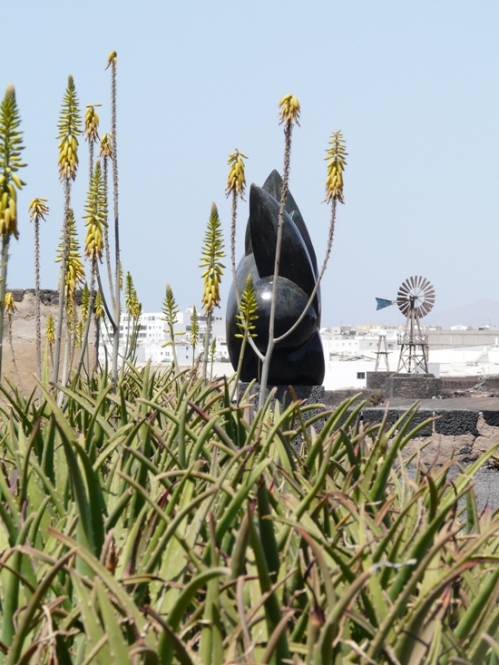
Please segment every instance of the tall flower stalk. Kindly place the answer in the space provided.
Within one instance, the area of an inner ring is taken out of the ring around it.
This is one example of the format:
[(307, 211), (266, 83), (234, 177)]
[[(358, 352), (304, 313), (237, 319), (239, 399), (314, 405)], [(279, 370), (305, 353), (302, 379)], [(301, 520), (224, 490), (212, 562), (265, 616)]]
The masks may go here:
[(112, 380), (116, 387), (118, 376), (118, 359), (120, 328), (120, 297), (121, 281), (120, 277), (121, 265), (119, 232), (118, 177), (117, 132), (117, 55), (116, 51), (112, 51), (108, 57), (108, 61), (106, 69), (111, 67), (111, 118), (113, 145), (113, 199), (115, 254), (115, 272), (113, 322), (113, 346), (112, 369)]
[[(102, 169), (103, 185), (106, 201), (108, 201), (108, 160), (113, 158), (113, 142), (111, 133), (105, 133), (100, 140), (100, 150), (99, 155), (102, 161)], [(109, 226), (106, 215), (106, 224), (104, 227), (104, 235), (105, 257), (108, 278), (111, 308), (113, 312), (115, 309), (115, 296), (113, 284), (114, 283), (111, 264), (111, 257), (109, 237)]]
[(41, 326), (40, 277), (40, 220), (45, 220), (45, 216), (49, 214), (49, 209), (47, 205), (47, 199), (41, 198), (36, 198), (31, 201), (29, 208), (30, 218), (34, 225), (35, 253), (35, 308), (36, 352), (37, 374), (39, 380), (41, 380)]
[(203, 366), (203, 378), (207, 377), (207, 370), (213, 311), (215, 307), (219, 307), (221, 298), (220, 287), (224, 266), (220, 260), (225, 256), (222, 230), (217, 208), (213, 202), (206, 232), (200, 266), (204, 270), (202, 277), (204, 284), (202, 303), (206, 318), (206, 329), (204, 343)]
[(162, 310), (164, 315), (163, 319), (167, 324), (168, 329), (167, 331), (170, 339), (163, 344), (164, 347), (171, 345), (172, 349), (173, 364), (175, 372), (179, 374), (179, 366), (176, 351), (175, 339), (177, 335), (182, 335), (184, 332), (175, 332), (174, 327), (177, 321), (179, 311), (172, 289), (168, 283), (166, 287), (165, 297)]
[(6, 292), (4, 301), (5, 305), (5, 312), (7, 316), (7, 331), (13, 366), (19, 381), (19, 384), (22, 390), (24, 390), (21, 375), (17, 363), (15, 355), (14, 344), (13, 345), (12, 322), (13, 316), (17, 309), (12, 292)]
[(301, 322), (312, 304), (318, 290), (329, 260), (333, 241), (335, 228), (337, 207), (337, 202), (344, 203), (343, 188), (343, 172), (346, 165), (346, 157), (347, 155), (345, 143), (341, 131), (333, 133), (327, 150), (325, 159), (328, 163), (327, 168), (326, 187), (326, 197), (324, 202), (331, 203), (331, 212), (325, 256), (313, 290), (306, 305), (303, 310), (301, 315), (296, 321), (291, 328), (278, 338), (274, 339), (276, 344), (283, 340), (292, 333)]
[(57, 328), (54, 357), (53, 378), (54, 385), (58, 382), (59, 374), (60, 355), (62, 340), (62, 332), (64, 312), (65, 283), (69, 249), (68, 221), (69, 217), (71, 189), (71, 182), (75, 180), (78, 166), (78, 137), (81, 133), (81, 123), (78, 99), (73, 77), (69, 75), (58, 126), (59, 152), (58, 162), (59, 166), (59, 178), (63, 183), (64, 191), (63, 243), (59, 284), (59, 302)]
[(142, 306), (138, 298), (131, 273), (127, 272), (125, 280), (125, 306), (128, 318), (127, 325), (127, 333), (124, 357), (128, 360), (133, 361), (135, 354), (140, 326), (139, 321), (142, 311)]
[(69, 208), (66, 230), (61, 240), (56, 261), (62, 263), (65, 252), (66, 254), (66, 263), (64, 297), (65, 305), (66, 323), (67, 321), (66, 332), (67, 338), (65, 348), (65, 357), (62, 375), (62, 383), (65, 384), (72, 361), (75, 343), (77, 319), (76, 304), (76, 296), (78, 287), (84, 283), (85, 276), (85, 272), (81, 256), (75, 220), (73, 210)]
[(46, 324), (46, 336), (50, 357), (51, 362), (53, 363), (53, 349), (55, 341), (56, 331), (54, 316), (51, 314), (47, 317)]
[(262, 364), (260, 383), (259, 406), (262, 407), (265, 402), (271, 360), (275, 344), (274, 333), (276, 303), (277, 297), (277, 286), (279, 273), (285, 206), (288, 193), (292, 136), (292, 131), (295, 124), (299, 124), (300, 104), (295, 96), (288, 94), (283, 97), (279, 103), (280, 109), (280, 124), (284, 124), (284, 134), (285, 140), (284, 155), (283, 178), (279, 206), (273, 286), (269, 322), (268, 344)]
[(285, 95), (280, 102), (280, 124), (284, 124), (285, 144), (283, 178), (279, 206), (273, 286), (269, 323), (269, 333), (267, 349), (262, 364), (260, 382), (259, 407), (264, 406), (271, 360), (275, 345), (282, 341), (291, 334), (303, 319), (314, 299), (318, 290), (329, 260), (334, 234), (336, 217), (337, 201), (344, 203), (343, 192), (343, 173), (346, 163), (346, 148), (341, 132), (333, 132), (327, 152), (326, 202), (331, 202), (331, 214), (326, 251), (324, 260), (313, 290), (306, 305), (301, 314), (290, 329), (278, 338), (274, 337), (275, 314), (277, 302), (277, 288), (280, 266), (280, 259), (285, 208), (288, 191), (290, 164), (292, 131), (294, 124), (299, 124), (300, 105), (297, 99), (291, 95)]
[(107, 226), (107, 201), (104, 180), (103, 180), (100, 160), (97, 160), (92, 175), (88, 192), (84, 218), (87, 231), (85, 242), (85, 257), (89, 259), (91, 264), (91, 273), (89, 290), (90, 294), (88, 313), (82, 338), (81, 352), (77, 370), (77, 376), (81, 371), (83, 361), (88, 343), (88, 339), (94, 306), (95, 278), (98, 273), (98, 264), (102, 259), (104, 244), (104, 231)]
[(240, 295), (238, 289), (236, 269), (235, 255), (237, 220), (237, 206), (238, 198), (244, 200), (244, 196), (246, 184), (244, 159), (248, 159), (245, 154), (236, 149), (233, 153), (230, 153), (228, 159), (229, 171), (227, 180), (226, 195), (227, 197), (231, 196), (231, 231), (230, 235), (231, 253), (231, 266), (236, 300), (239, 304)]
[(94, 105), (87, 105), (86, 109), (84, 124), (84, 135), (89, 144), (89, 182), (91, 182), (94, 166), (94, 151), (95, 145), (99, 138), (98, 132), (99, 122), (99, 117), (95, 109), (95, 107), (101, 106), (99, 103)]
[(9, 250), (11, 235), (18, 239), (17, 216), (17, 193), (25, 184), (16, 173), (25, 165), (21, 160), (21, 153), (24, 148), (22, 141), (22, 133), (19, 128), (21, 121), (17, 105), (14, 86), (8, 85), (0, 109), (0, 235), (1, 239), (0, 262), (0, 381), (2, 376), (2, 366), (6, 287)]

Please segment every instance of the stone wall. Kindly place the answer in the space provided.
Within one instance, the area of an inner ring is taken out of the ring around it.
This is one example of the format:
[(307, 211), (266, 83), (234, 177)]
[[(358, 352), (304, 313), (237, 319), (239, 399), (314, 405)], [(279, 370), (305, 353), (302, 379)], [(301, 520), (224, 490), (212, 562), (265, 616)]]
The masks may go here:
[(399, 398), (422, 399), (435, 397), (440, 395), (441, 387), (441, 380), (430, 374), (412, 374), (389, 372), (367, 372), (366, 381), (367, 389), (371, 391), (378, 390), (383, 392), (385, 399), (392, 398)]
[(372, 392), (366, 389), (361, 390), (359, 389), (342, 389), (344, 390), (325, 391), (324, 399), (324, 403), (327, 408), (331, 408), (337, 406), (346, 400), (358, 395), (360, 400), (368, 399)]
[(369, 390), (380, 390), (384, 392), (387, 379), (395, 374), (395, 372), (377, 371), (379, 372), (369, 371), (366, 374), (366, 388)]
[(394, 398), (424, 399), (436, 397), (440, 394), (441, 381), (432, 374), (395, 374), (387, 378), (385, 385), (385, 399)]

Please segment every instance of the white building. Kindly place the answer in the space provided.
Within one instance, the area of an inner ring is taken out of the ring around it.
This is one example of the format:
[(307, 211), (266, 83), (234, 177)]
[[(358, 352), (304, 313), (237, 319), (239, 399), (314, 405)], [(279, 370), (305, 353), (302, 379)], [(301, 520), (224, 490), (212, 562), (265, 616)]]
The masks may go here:
[[(321, 330), (325, 362), (325, 373), (324, 386), (326, 390), (349, 388), (366, 388), (367, 372), (375, 370), (377, 356), (379, 361), (378, 370), (396, 371), (400, 352), (397, 337), (404, 327), (361, 326), (356, 330), (339, 326)], [(499, 340), (495, 337), (495, 344), (490, 345), (464, 346), (453, 348), (429, 348), (428, 370), (437, 377), (499, 375)], [(150, 360), (154, 365), (171, 364), (173, 360), (172, 346), (163, 313), (142, 313), (139, 319), (135, 360), (140, 363)], [(175, 349), (179, 365), (188, 366), (192, 365), (193, 352), (190, 336), (193, 307), (179, 313), (174, 327), (175, 337)], [(225, 318), (217, 312), (213, 318), (212, 337), (216, 339), (215, 359), (217, 363), (215, 371), (216, 376), (230, 376), (234, 373), (229, 360), (225, 334)], [(120, 324), (121, 336), (120, 354), (122, 358), (130, 344), (131, 324), (125, 314)], [(104, 361), (106, 353), (111, 357), (112, 342), (103, 328), (99, 353), (100, 360)], [(199, 314), (199, 340), (195, 350), (196, 359), (202, 352), (207, 319)]]
[[(170, 336), (164, 314), (161, 312), (141, 313), (138, 322), (138, 327), (135, 331), (137, 342), (135, 353), (135, 360), (140, 363), (150, 360), (153, 364), (168, 363), (173, 362), (173, 353), (170, 341)], [(179, 365), (188, 365), (192, 364), (193, 350), (190, 337), (191, 327), (191, 319), (194, 307), (190, 307), (183, 312), (179, 312), (174, 326), (175, 340), (175, 351)], [(212, 318), (212, 326), (210, 342), (215, 338), (216, 343), (215, 360), (223, 362), (228, 359), (227, 346), (225, 336), (225, 318), (216, 312)], [(132, 343), (134, 332), (134, 321), (130, 320), (127, 314), (123, 314), (120, 323), (120, 346), (119, 351), (121, 359), (126, 355)], [(104, 361), (106, 354), (111, 358), (112, 350), (112, 341), (104, 323), (101, 327), (101, 343), (99, 349), (99, 360)], [(203, 352), (203, 347), (206, 330), (206, 317), (198, 312), (199, 336), (195, 351), (195, 359)]]

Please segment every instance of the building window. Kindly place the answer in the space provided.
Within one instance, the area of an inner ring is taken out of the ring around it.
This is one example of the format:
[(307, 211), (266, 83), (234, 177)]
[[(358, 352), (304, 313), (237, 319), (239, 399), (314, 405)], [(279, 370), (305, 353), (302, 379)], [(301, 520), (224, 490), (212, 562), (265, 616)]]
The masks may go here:
[(365, 372), (357, 372), (357, 379), (365, 379)]

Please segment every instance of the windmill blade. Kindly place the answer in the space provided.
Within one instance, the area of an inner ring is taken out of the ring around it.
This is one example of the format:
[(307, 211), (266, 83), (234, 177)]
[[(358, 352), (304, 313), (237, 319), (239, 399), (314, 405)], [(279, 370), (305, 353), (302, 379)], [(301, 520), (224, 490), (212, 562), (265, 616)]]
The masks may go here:
[(406, 314), (410, 307), (410, 301), (404, 298), (402, 298), (397, 300), (397, 304), (402, 314), (406, 315)]
[(391, 300), (375, 297), (377, 304), (376, 310), (379, 310), (387, 307), (392, 305), (393, 301)]
[(423, 290), (427, 290), (426, 289), (429, 285), (431, 288), (431, 283), (425, 278), (423, 278), (422, 286)]
[(409, 292), (411, 288), (411, 286), (408, 280), (405, 280), (401, 285), (399, 289), (399, 292)]

